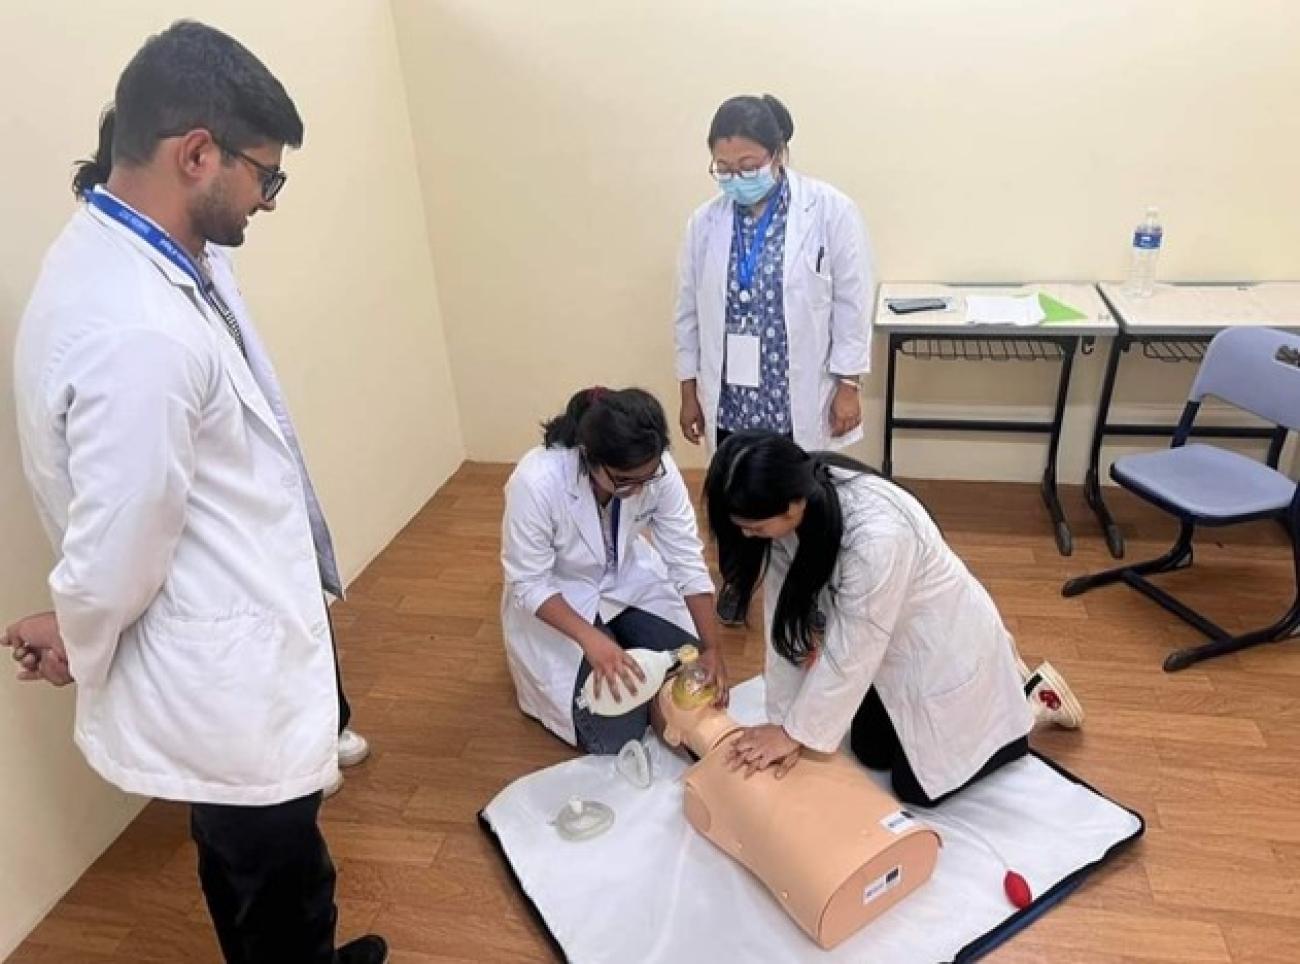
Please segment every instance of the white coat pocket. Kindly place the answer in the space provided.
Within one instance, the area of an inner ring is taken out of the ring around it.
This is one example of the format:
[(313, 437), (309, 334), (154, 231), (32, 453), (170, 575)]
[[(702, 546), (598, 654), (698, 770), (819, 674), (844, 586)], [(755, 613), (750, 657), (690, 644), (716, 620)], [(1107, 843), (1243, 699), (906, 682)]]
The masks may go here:
[(820, 271), (817, 264), (818, 256), (815, 251), (804, 257), (804, 264), (801, 272), (804, 290), (806, 291), (809, 305), (815, 309), (820, 309), (830, 305), (833, 294), (833, 280), (830, 274), (829, 263), (829, 255), (822, 251)]
[(121, 658), (135, 662), (129, 671), (115, 674), (118, 680), (132, 680), (132, 691), (119, 696), (135, 704), (122, 718), (136, 717), (137, 758), (147, 767), (163, 774), (184, 768), (200, 780), (226, 784), (257, 783), (279, 768), (268, 758), (282, 742), (275, 737), (284, 730), (293, 711), (274, 698), (283, 674), (295, 668), (278, 665), (285, 656), (282, 626), (268, 614), (248, 613), (213, 619), (191, 619), (148, 612), (135, 627), (135, 639), (120, 650)]
[(980, 747), (995, 724), (998, 713), (997, 702), (989, 699), (982, 660), (976, 663), (968, 679), (926, 697), (925, 708), (937, 732), (942, 733), (944, 744), (954, 757), (972, 759), (980, 752)]

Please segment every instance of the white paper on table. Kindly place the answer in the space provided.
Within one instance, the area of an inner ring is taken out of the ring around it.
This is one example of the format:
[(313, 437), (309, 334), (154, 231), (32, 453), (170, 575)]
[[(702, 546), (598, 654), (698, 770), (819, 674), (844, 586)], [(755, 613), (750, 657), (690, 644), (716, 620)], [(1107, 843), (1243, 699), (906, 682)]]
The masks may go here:
[(1036, 294), (1023, 296), (969, 296), (965, 297), (966, 309), (965, 323), (972, 324), (1006, 325), (1024, 327), (1037, 325), (1046, 317)]

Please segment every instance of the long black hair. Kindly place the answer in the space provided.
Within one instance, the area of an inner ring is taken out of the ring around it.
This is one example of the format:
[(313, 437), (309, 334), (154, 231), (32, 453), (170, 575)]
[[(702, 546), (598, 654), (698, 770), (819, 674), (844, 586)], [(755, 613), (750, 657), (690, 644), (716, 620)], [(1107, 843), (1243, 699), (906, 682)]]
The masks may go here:
[(670, 447), (667, 423), (662, 406), (649, 392), (636, 388), (613, 390), (600, 387), (593, 387), (574, 393), (564, 412), (543, 423), (543, 439), (546, 447), (581, 448), (590, 467), (602, 466), (620, 470), (635, 469), (659, 457)]
[(96, 186), (106, 183), (110, 175), (112, 166), (112, 146), (115, 123), (115, 110), (112, 103), (104, 108), (100, 116), (99, 130), (96, 148), (92, 156), (76, 163), (72, 186), (73, 193), (79, 199)]
[(834, 571), (843, 538), (843, 516), (837, 489), (844, 482), (831, 474), (832, 467), (858, 474), (880, 474), (874, 469), (853, 459), (830, 452), (807, 452), (783, 434), (748, 430), (731, 435), (720, 445), (708, 468), (705, 485), (708, 522), (717, 546), (723, 581), (737, 592), (745, 610), (766, 567), (771, 546), (770, 539), (745, 537), (732, 518), (759, 521), (782, 515), (800, 498), (807, 502), (797, 533), (799, 545), (778, 598), (772, 628), (772, 644), (778, 654), (799, 665), (816, 649), (817, 599)]

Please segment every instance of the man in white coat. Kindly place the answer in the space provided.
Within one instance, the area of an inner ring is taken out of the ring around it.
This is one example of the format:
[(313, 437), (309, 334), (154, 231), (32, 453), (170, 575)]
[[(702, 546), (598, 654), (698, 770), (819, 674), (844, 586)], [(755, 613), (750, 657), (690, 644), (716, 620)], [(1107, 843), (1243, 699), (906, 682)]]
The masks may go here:
[(371, 934), (335, 950), (334, 869), (316, 821), (323, 788), (337, 778), (339, 713), (330, 630), (322, 590), (341, 593), (331, 542), (269, 360), (247, 316), (224, 248), (240, 245), (250, 216), (271, 209), (287, 175), (279, 168), (284, 148), (302, 143), (302, 121), (283, 87), (257, 58), (233, 39), (200, 23), (180, 22), (145, 43), (118, 80), (111, 176), (93, 191), (49, 251), (20, 328), (14, 366), (23, 464), (58, 560), (49, 580), (56, 622), (36, 620), (9, 633), (30, 676), (78, 684), (75, 739), (93, 768), (124, 791), (190, 802), (203, 889), (226, 961), (380, 964), (389, 956), (384, 939)]

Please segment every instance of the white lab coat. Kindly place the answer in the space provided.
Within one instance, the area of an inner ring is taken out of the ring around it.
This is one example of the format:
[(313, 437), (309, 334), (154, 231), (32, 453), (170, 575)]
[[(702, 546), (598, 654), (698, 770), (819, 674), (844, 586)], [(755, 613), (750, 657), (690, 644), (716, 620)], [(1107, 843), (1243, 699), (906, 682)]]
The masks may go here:
[(88, 206), (78, 211), (49, 251), (19, 330), (15, 359), (15, 386), (24, 468), (57, 560), (48, 582), (77, 688), (75, 738), (92, 768), (127, 792), (193, 802), (267, 806), (318, 791), (337, 775), (337, 710), (333, 658), (321, 584), (339, 590), (332, 547), (269, 362), (242, 302), (224, 252), (209, 247), (214, 283), (241, 322), (250, 360), (243, 360), (220, 318), (195, 291), (190, 278), (128, 229)]
[(617, 578), (602, 588), (605, 572), (605, 548), (596, 500), (576, 449), (537, 447), (523, 457), (507, 483), (502, 538), (503, 583), (502, 620), (508, 663), (521, 709), (571, 744), (575, 742), (572, 703), (574, 686), (583, 656), (577, 643), (540, 620), (534, 613), (547, 600), (558, 593), (585, 619), (594, 623), (598, 613), (607, 621), (626, 606), (646, 610), (694, 634), (694, 626), (683, 596), (713, 592), (689, 494), (678, 468), (666, 452), (663, 457), (665, 474), (622, 502), (617, 540), (619, 549)]
[[(838, 449), (863, 438), (861, 425), (838, 439), (830, 436), (829, 410), (837, 385), (834, 375), (860, 375), (870, 369), (871, 315), (874, 304), (875, 279), (871, 247), (859, 210), (852, 200), (828, 184), (788, 171), (790, 194), (784, 254), (784, 307), (789, 353), (790, 401), (794, 440), (807, 450)], [(676, 371), (679, 381), (694, 378), (706, 423), (706, 438), (711, 446), (716, 438), (718, 408), (724, 370), (728, 268), (733, 231), (733, 202), (722, 194), (697, 209), (689, 220), (679, 262), (675, 323)], [(825, 250), (820, 273), (817, 268), (819, 250)]]
[(839, 562), (819, 605), (829, 619), (819, 657), (807, 668), (797, 667), (777, 654), (770, 644), (775, 605), (797, 546), (797, 536), (774, 542), (765, 584), (766, 674), (768, 720), (782, 724), (791, 737), (813, 750), (830, 753), (840, 746), (869, 687), (875, 685), (921, 786), (932, 799), (963, 785), (999, 750), (1029, 732), (1034, 718), (1022, 690), (1013, 643), (990, 596), (950, 548), (920, 503), (900, 488), (877, 476), (853, 474), (835, 469), (844, 527)]

